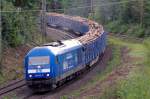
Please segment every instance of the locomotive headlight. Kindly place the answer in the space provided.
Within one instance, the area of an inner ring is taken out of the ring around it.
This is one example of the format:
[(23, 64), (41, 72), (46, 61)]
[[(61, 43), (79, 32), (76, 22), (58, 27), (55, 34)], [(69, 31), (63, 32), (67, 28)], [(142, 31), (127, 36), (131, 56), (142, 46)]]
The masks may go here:
[(30, 79), (32, 76), (33, 75), (29, 75)]
[(49, 75), (50, 74), (46, 74), (47, 78)]
[(36, 67), (40, 69), (41, 67), (42, 66), (38, 66)]

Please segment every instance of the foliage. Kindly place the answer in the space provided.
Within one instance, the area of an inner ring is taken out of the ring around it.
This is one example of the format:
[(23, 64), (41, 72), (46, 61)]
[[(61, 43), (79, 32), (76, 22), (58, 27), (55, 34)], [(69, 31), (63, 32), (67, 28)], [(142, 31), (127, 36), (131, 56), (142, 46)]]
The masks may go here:
[(40, 4), (38, 0), (38, 3), (37, 0), (7, 0), (5, 1), (9, 2), (13, 4), (13, 6), (20, 7), (24, 9), (32, 9), (39, 8), (38, 4), (39, 5)]
[[(120, 21), (111, 21), (113, 22), (109, 22), (106, 26), (107, 29), (108, 27), (108, 31), (112, 31), (110, 32), (114, 33), (118, 32), (118, 28), (116, 27), (120, 26), (121, 22), (120, 24)], [(121, 30), (121, 29), (120, 28), (120, 30)]]
[(143, 27), (142, 27), (138, 24), (131, 24), (133, 25), (129, 25), (131, 26), (129, 27), (127, 32), (125, 32), (129, 35), (136, 37), (142, 38), (146, 35), (145, 34), (144, 35), (145, 31)]
[(106, 25), (104, 26), (109, 30), (107, 31), (111, 31), (111, 33), (115, 33), (119, 34), (117, 33), (121, 34), (130, 35), (130, 36), (142, 38), (145, 37), (146, 34), (144, 34), (145, 32), (144, 28), (140, 25), (138, 24), (123, 24), (122, 22), (118, 21), (113, 21), (111, 22), (110, 22)]
[(135, 1), (125, 2), (125, 0), (107, 0), (103, 3), (106, 4), (112, 2), (124, 2), (126, 3), (119, 4), (109, 5), (97, 7), (95, 7), (95, 16), (94, 16), (96, 21), (99, 22), (104, 25), (109, 32), (114, 33), (119, 33), (141, 38), (148, 36), (150, 36), (150, 17), (150, 1), (148, 0), (139, 0)]
[(146, 51), (145, 59), (145, 63), (147, 64), (144, 64), (150, 66), (150, 38), (148, 38), (144, 41), (145, 51), (146, 49), (145, 53)]
[[(36, 28), (37, 26), (35, 22), (35, 18), (37, 17), (33, 15), (36, 13), (27, 12), (29, 13), (21, 12), (18, 11), (18, 12), (3, 12), (2, 15), (2, 38), (5, 42), (6, 40), (8, 44), (9, 45), (13, 47), (15, 47), (19, 45), (23, 44), (27, 41), (33, 40), (33, 37), (32, 37), (37, 30)], [(17, 11), (17, 9), (13, 4), (12, 2), (3, 1), (2, 4), (2, 10), (5, 11), (11, 11), (15, 10)]]

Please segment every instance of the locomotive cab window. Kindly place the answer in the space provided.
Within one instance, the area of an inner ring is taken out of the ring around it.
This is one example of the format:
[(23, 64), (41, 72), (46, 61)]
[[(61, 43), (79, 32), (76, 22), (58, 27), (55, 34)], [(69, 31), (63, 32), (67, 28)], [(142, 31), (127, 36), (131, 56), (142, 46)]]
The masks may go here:
[(28, 62), (29, 66), (32, 65), (45, 65), (50, 64), (50, 57), (48, 56), (40, 56), (36, 57), (29, 57), (29, 64)]

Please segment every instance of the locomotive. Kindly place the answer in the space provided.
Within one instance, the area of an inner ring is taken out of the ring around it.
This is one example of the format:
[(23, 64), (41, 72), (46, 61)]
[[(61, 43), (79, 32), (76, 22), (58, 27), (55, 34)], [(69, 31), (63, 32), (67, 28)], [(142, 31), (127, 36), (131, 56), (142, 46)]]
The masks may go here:
[(53, 13), (49, 13), (48, 15), (47, 13), (47, 22), (48, 26), (55, 26), (68, 28), (81, 35), (82, 36), (72, 39), (59, 41), (46, 44), (31, 49), (25, 57), (24, 64), (25, 74), (25, 78), (28, 86), (32, 89), (38, 91), (43, 91), (48, 90), (52, 88), (54, 88), (59, 84), (60, 84), (70, 77), (74, 76), (78, 76), (78, 73), (88, 67), (90, 67), (98, 61), (100, 55), (105, 51), (106, 45), (106, 38), (107, 36), (105, 31), (104, 33), (103, 27), (97, 23), (93, 21), (84, 18), (78, 17), (71, 17), (66, 15)]

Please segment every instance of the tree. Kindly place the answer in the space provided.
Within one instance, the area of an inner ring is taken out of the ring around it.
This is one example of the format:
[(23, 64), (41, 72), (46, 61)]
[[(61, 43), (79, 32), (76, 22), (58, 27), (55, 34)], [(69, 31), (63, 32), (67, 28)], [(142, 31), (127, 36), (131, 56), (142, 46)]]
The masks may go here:
[(11, 12), (7, 13), (3, 12), (2, 17), (2, 36), (4, 41), (8, 43), (7, 44), (13, 47), (23, 44), (27, 41), (27, 42), (30, 41), (35, 40), (32, 38), (35, 38), (35, 33), (38, 33), (37, 30), (38, 27), (36, 21), (37, 15), (36, 17), (36, 12), (12, 12), (14, 11), (13, 10), (17, 11), (17, 9), (13, 4), (12, 2), (4, 1), (3, 0), (2, 10), (4, 11), (13, 11)]
[(2, 51), (2, 42), (1, 31), (1, 27), (2, 29), (1, 24), (1, 12), (0, 14), (0, 61), (1, 63)]

